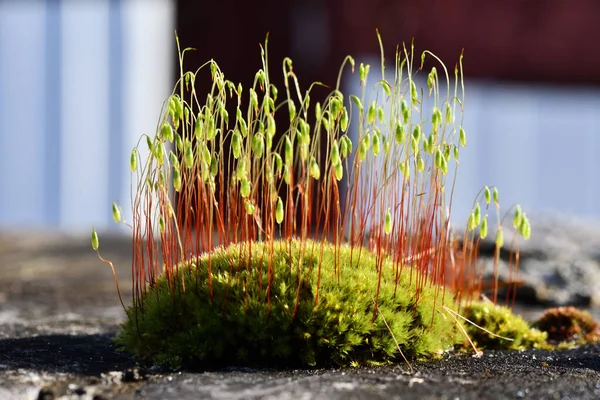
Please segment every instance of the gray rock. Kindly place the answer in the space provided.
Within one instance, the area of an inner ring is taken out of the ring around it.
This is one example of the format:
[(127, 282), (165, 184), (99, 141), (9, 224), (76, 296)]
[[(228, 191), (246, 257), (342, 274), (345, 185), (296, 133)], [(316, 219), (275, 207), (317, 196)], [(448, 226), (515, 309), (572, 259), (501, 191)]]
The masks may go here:
[[(532, 237), (526, 241), (521, 238), (517, 238), (513, 230), (505, 228), (505, 246), (501, 254), (500, 269), (500, 280), (509, 281), (509, 270), (508, 266), (509, 254), (508, 250), (513, 240), (517, 239), (520, 252), (519, 277), (524, 284), (517, 289), (517, 300), (527, 303), (548, 306), (574, 305), (584, 307), (600, 307), (600, 223), (559, 214), (547, 214), (531, 217)], [(485, 269), (488, 279), (492, 277), (494, 247), (493, 239), (486, 239), (480, 247), (480, 266)]]

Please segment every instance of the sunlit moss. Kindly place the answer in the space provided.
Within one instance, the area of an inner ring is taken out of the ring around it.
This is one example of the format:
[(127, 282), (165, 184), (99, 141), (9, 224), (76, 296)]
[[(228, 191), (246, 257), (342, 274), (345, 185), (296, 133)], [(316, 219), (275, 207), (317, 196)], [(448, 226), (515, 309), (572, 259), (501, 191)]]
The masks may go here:
[[(439, 287), (424, 285), (417, 296), (417, 276), (406, 268), (400, 276), (396, 287), (396, 267), (390, 259), (383, 260), (381, 286), (376, 311), (374, 311), (378, 273), (376, 255), (364, 249), (343, 245), (337, 249), (329, 244), (322, 246), (312, 241), (274, 241), (272, 248), (266, 243), (241, 243), (224, 248), (218, 248), (210, 254), (213, 298), (207, 285), (209, 255), (205, 254), (187, 264), (181, 264), (171, 287), (164, 277), (146, 291), (137, 310), (131, 306), (127, 311), (128, 319), (117, 339), (118, 343), (144, 360), (175, 367), (201, 367), (225, 365), (294, 366), (354, 365), (372, 362), (402, 362), (400, 351), (409, 358), (431, 358), (465, 340), (456, 322), (441, 306), (457, 309), (448, 294), (444, 297)], [(270, 282), (269, 265), (273, 266)]]

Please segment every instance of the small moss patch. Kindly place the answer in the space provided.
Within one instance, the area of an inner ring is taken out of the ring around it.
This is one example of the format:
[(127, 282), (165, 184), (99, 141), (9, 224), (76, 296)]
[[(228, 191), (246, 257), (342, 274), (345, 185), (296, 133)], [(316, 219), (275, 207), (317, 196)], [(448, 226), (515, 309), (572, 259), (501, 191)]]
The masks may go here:
[(470, 321), (480, 327), (468, 323), (466, 324), (468, 336), (480, 350), (489, 349), (498, 349), (521, 350), (528, 348), (543, 348), (547, 347), (546, 343), (547, 333), (531, 327), (522, 317), (514, 314), (510, 308), (494, 304), (488, 301), (479, 301), (471, 304), (464, 309), (461, 314)]
[[(242, 243), (215, 250), (180, 265), (171, 283), (163, 276), (145, 292), (137, 310), (131, 306), (127, 311), (128, 319), (116, 339), (120, 346), (147, 361), (172, 367), (201, 368), (229, 365), (265, 366), (274, 367), (345, 365), (371, 363), (403, 362), (398, 346), (406, 357), (420, 359), (435, 357), (465, 339), (455, 321), (441, 305), (457, 310), (450, 294), (433, 285), (416, 285), (423, 278), (406, 266), (396, 282), (397, 265), (389, 259), (383, 259), (378, 309), (374, 309), (378, 279), (377, 256), (364, 249), (318, 243), (308, 240), (302, 242), (294, 240), (269, 243)], [(212, 273), (212, 298), (210, 292), (208, 274), (209, 256)], [(298, 292), (299, 299), (295, 318), (294, 313)], [(316, 301), (320, 267), (320, 282)]]
[(597, 343), (600, 339), (600, 324), (587, 312), (578, 309), (574, 307), (559, 307), (547, 309), (533, 325), (537, 328), (548, 332), (548, 342), (559, 347), (571, 347), (588, 343)]

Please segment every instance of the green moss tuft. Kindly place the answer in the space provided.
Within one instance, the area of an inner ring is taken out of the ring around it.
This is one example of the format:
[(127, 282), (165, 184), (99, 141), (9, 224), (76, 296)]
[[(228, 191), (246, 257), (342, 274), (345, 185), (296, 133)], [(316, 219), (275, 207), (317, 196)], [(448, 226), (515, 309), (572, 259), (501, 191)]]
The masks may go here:
[[(424, 285), (420, 293), (416, 293), (417, 273), (405, 267), (395, 290), (396, 265), (390, 260), (385, 258), (378, 304), (378, 313), (374, 311), (378, 274), (376, 264), (377, 256), (363, 249), (342, 245), (337, 250), (333, 245), (294, 240), (269, 243), (256, 242), (242, 243), (220, 248), (180, 266), (171, 286), (164, 276), (145, 291), (137, 311), (131, 306), (127, 311), (128, 319), (116, 339), (120, 347), (134, 353), (143, 360), (172, 367), (201, 368), (229, 365), (265, 366), (274, 367), (345, 365), (403, 361), (396, 342), (406, 357), (420, 359), (433, 357), (465, 340), (455, 321), (441, 305), (457, 310), (450, 294), (433, 285)], [(273, 274), (269, 310), (267, 296), (269, 260), (272, 261)], [(212, 272), (212, 300), (208, 283), (208, 265), (209, 255)], [(319, 264), (321, 268), (318, 304), (315, 305)], [(299, 279), (300, 291), (297, 315), (293, 318)], [(340, 266), (340, 280), (337, 274), (336, 266)]]
[[(547, 333), (531, 327), (522, 317), (514, 314), (510, 308), (494, 304), (488, 301), (481, 301), (479, 302), (474, 302), (465, 308), (461, 314), (470, 321), (480, 327), (470, 324), (466, 324), (468, 334), (470, 338), (478, 348), (479, 350), (494, 349), (521, 350), (528, 348), (543, 348), (547, 347), (546, 341)], [(482, 328), (494, 334), (493, 335), (481, 329)], [(504, 338), (513, 339), (508, 340)]]

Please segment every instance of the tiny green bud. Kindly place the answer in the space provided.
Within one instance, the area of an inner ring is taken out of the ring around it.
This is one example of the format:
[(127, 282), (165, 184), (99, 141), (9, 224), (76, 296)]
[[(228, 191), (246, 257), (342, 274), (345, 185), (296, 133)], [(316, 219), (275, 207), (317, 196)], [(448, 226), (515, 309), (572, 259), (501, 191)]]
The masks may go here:
[(475, 223), (475, 216), (473, 211), (472, 211), (469, 216), (467, 224), (468, 226), (468, 231), (470, 232), (474, 230), (477, 225)]
[(341, 110), (342, 106), (342, 104), (340, 100), (336, 97), (335, 97), (330, 100), (331, 109), (331, 113), (333, 114), (334, 118), (337, 118)]
[(267, 133), (273, 136), (275, 135), (276, 129), (276, 124), (273, 115), (269, 114), (267, 117)]
[(253, 215), (255, 212), (255, 206), (249, 201), (245, 199), (244, 202), (244, 206), (247, 214), (249, 215)]
[(341, 161), (339, 152), (338, 141), (334, 140), (332, 145), (331, 152), (331, 161), (332, 165), (336, 165), (341, 163)]
[(341, 138), (345, 140), (348, 152), (348, 154), (352, 153), (353, 149), (353, 145), (351, 139), (349, 137), (345, 136)]
[(359, 66), (359, 78), (362, 86), (366, 80), (367, 79), (370, 68), (370, 65), (361, 63)]
[(311, 161), (310, 168), (310, 173), (313, 179), (318, 180), (320, 177), (320, 170), (319, 166), (317, 162), (313, 157)]
[(178, 167), (179, 165), (179, 161), (177, 157), (173, 151), (170, 151), (170, 160), (172, 165)]
[(403, 143), (405, 139), (406, 135), (405, 129), (404, 126), (401, 121), (397, 120), (396, 122), (395, 135), (396, 142), (399, 144)]
[(410, 116), (410, 109), (407, 104), (407, 102), (403, 99), (401, 103), (401, 109), (403, 120), (404, 124), (408, 123)]
[(279, 197), (277, 198), (276, 209), (276, 220), (277, 224), (281, 224), (283, 222), (284, 216), (284, 211), (282, 199)]
[(385, 154), (388, 155), (391, 149), (391, 140), (389, 140), (387, 136), (383, 136), (383, 145)]
[(352, 100), (356, 105), (360, 112), (362, 113), (363, 109), (362, 103), (360, 99), (355, 95), (350, 95), (350, 97)]
[(419, 153), (416, 158), (416, 167), (419, 172), (420, 172), (424, 171), (425, 167), (425, 163), (423, 159)]
[(421, 126), (419, 125), (415, 125), (412, 136), (419, 142), (421, 138)]
[(150, 153), (154, 153), (154, 147), (151, 138), (148, 136), (146, 136), (146, 140), (148, 148), (150, 152)]
[(520, 227), (522, 220), (522, 211), (520, 205), (516, 205), (514, 212), (513, 219), (513, 227), (516, 229)]
[(392, 220), (391, 211), (389, 207), (388, 208), (385, 217), (384, 225), (384, 229), (385, 233), (389, 235), (392, 231), (393, 223), (392, 225)]
[(480, 237), (482, 240), (486, 238), (487, 237), (488, 229), (488, 215), (486, 214), (481, 222), (480, 231)]
[(343, 177), (343, 167), (341, 163), (334, 165), (334, 173), (337, 180), (340, 181)]
[(477, 227), (481, 222), (481, 208), (479, 203), (477, 203), (475, 208), (474, 211), (474, 223)]
[(184, 150), (183, 149), (183, 142), (181, 136), (176, 131), (175, 136), (175, 138), (176, 148), (180, 151)]
[(372, 141), (374, 142), (372, 144), (373, 148), (373, 152), (374, 156), (377, 156), (380, 152), (380, 147), (381, 149), (380, 142), (380, 137), (379, 135), (380, 133), (378, 129), (374, 132)]
[(322, 118), (322, 113), (321, 106), (320, 102), (317, 102), (315, 106), (315, 115), (317, 122)]
[(490, 204), (491, 200), (491, 194), (490, 190), (488, 186), (485, 186), (484, 192), (484, 196), (486, 204)]
[(452, 110), (449, 103), (447, 103), (446, 106), (445, 119), (445, 123), (448, 124), (452, 123), (453, 118), (452, 114)]
[(261, 158), (263, 154), (264, 150), (264, 138), (262, 134), (258, 133), (253, 136), (252, 145), (252, 149), (256, 158)]
[(292, 173), (292, 167), (288, 165), (285, 165), (284, 168), (283, 176), (284, 178), (284, 182), (288, 185), (292, 184), (291, 183)]
[(444, 156), (441, 161), (441, 169), (444, 175), (446, 175), (448, 171), (448, 167), (446, 158)]
[(130, 168), (132, 172), (136, 171), (137, 167), (137, 153), (136, 149), (133, 149), (131, 153), (130, 160)]
[(176, 192), (180, 191), (182, 185), (182, 181), (180, 172), (178, 167), (174, 166), (173, 167), (173, 187)]
[(467, 146), (466, 145), (466, 134), (463, 128), (464, 127), (460, 127), (459, 132), (459, 137), (460, 145), (463, 147)]
[(417, 91), (415, 82), (412, 80), (410, 80), (410, 85), (411, 101), (414, 107), (418, 105), (418, 93)]
[(457, 162), (459, 158), (459, 150), (457, 146), (454, 146), (453, 150), (454, 156), (454, 158)]
[(414, 135), (411, 139), (411, 149), (413, 153), (414, 154), (418, 154), (418, 142), (415, 138)]
[(92, 231), (91, 242), (93, 250), (97, 251), (99, 247), (99, 241), (98, 236), (96, 231), (92, 226)]
[(293, 162), (293, 147), (292, 142), (288, 135), (286, 135), (285, 138), (284, 146), (285, 162), (286, 165), (291, 165)]
[(410, 166), (408, 160), (404, 160), (401, 164), (400, 169), (403, 174), (405, 179), (409, 179), (410, 177)]
[(347, 143), (344, 136), (341, 138), (340, 139), (339, 145), (340, 147), (340, 152), (342, 157), (345, 158), (347, 157), (348, 151)]
[(192, 149), (191, 143), (187, 143), (185, 147), (184, 158), (184, 162), (186, 166), (186, 167), (191, 168), (193, 165), (194, 157)]
[(342, 115), (340, 121), (340, 127), (341, 131), (345, 133), (347, 130), (349, 122), (348, 113), (346, 107), (343, 107), (342, 111)]
[(271, 89), (272, 97), (275, 101), (276, 100), (278, 95), (278, 89), (275, 87), (277, 86), (271, 85)]
[(531, 229), (529, 221), (525, 213), (522, 214), (521, 222), (519, 228), (519, 232), (524, 239), (527, 240), (530, 238), (531, 233)]
[(283, 163), (281, 158), (278, 153), (273, 153), (273, 155), (275, 167), (274, 169), (277, 174), (280, 174), (282, 170)]
[(504, 238), (503, 231), (501, 226), (499, 226), (496, 235), (495, 244), (498, 249), (502, 248), (502, 247), (504, 243)]
[(216, 135), (217, 130), (216, 130), (214, 118), (210, 117), (209, 117), (207, 121), (208, 126), (207, 131), (207, 140), (213, 140)]
[(250, 99), (250, 106), (253, 110), (258, 111), (258, 97), (256, 91), (252, 88), (249, 89)]
[(165, 152), (164, 143), (162, 142), (158, 142), (157, 146), (155, 148), (155, 157), (158, 163), (162, 165), (162, 164), (164, 161)]
[(207, 146), (203, 145), (202, 148), (202, 160), (207, 164), (209, 164), (211, 161), (211, 155), (210, 151)]
[(194, 131), (194, 136), (199, 140), (201, 140), (203, 131), (202, 130), (202, 120), (199, 115), (195, 120)]
[(367, 152), (369, 147), (368, 145), (368, 141), (363, 140), (362, 139), (359, 145), (358, 152), (358, 158), (360, 162), (363, 162), (366, 158)]
[(373, 100), (369, 106), (367, 114), (367, 120), (370, 125), (374, 124), (376, 116), (376, 109), (377, 109), (375, 100), (374, 102)]
[(218, 171), (218, 159), (216, 155), (213, 155), (211, 161), (210, 168), (210, 172), (212, 176), (216, 176)]
[(299, 117), (299, 121), (300, 131), (301, 131), (303, 136), (303, 140), (307, 140), (306, 141), (302, 143), (306, 144), (310, 144), (310, 127), (308, 123), (303, 119)]
[(240, 134), (238, 130), (235, 130), (232, 135), (232, 141), (231, 143), (233, 155), (235, 159), (239, 158), (241, 154), (241, 138)]
[(377, 111), (378, 115), (378, 119), (380, 123), (382, 123), (384, 119), (384, 111), (383, 107), (378, 107)]
[(492, 193), (492, 196), (494, 203), (498, 203), (498, 196), (499, 198), (498, 190), (495, 186)]
[(243, 119), (242, 118), (239, 122), (240, 127), (240, 131), (243, 137), (246, 137), (248, 133), (248, 129), (246, 121)]
[(162, 138), (171, 142), (174, 140), (173, 131), (172, 126), (168, 123), (164, 123), (161, 129), (161, 134)]
[(435, 81), (435, 75), (433, 69), (428, 75), (427, 79), (427, 83), (428, 87), (430, 90), (433, 88)]
[(265, 141), (265, 145), (267, 149), (267, 150), (271, 150), (272, 146), (273, 135), (269, 134), (267, 131)]
[(159, 228), (161, 233), (164, 233), (166, 228), (165, 227), (165, 223), (162, 213), (159, 217)]
[(251, 191), (251, 189), (250, 182), (245, 178), (241, 179), (240, 193), (243, 199), (249, 196)]
[(113, 202), (112, 205), (112, 212), (113, 218), (116, 223), (120, 223), (121, 221), (121, 213), (119, 208), (115, 202)]
[(432, 117), (431, 120), (433, 128), (436, 129), (438, 126), (440, 122), (439, 115), (438, 116), (439, 110), (435, 105), (432, 113)]
[(246, 167), (246, 163), (244, 159), (240, 159), (238, 162), (236, 170), (236, 178), (237, 176), (238, 180), (242, 180), (245, 179), (247, 172)]

